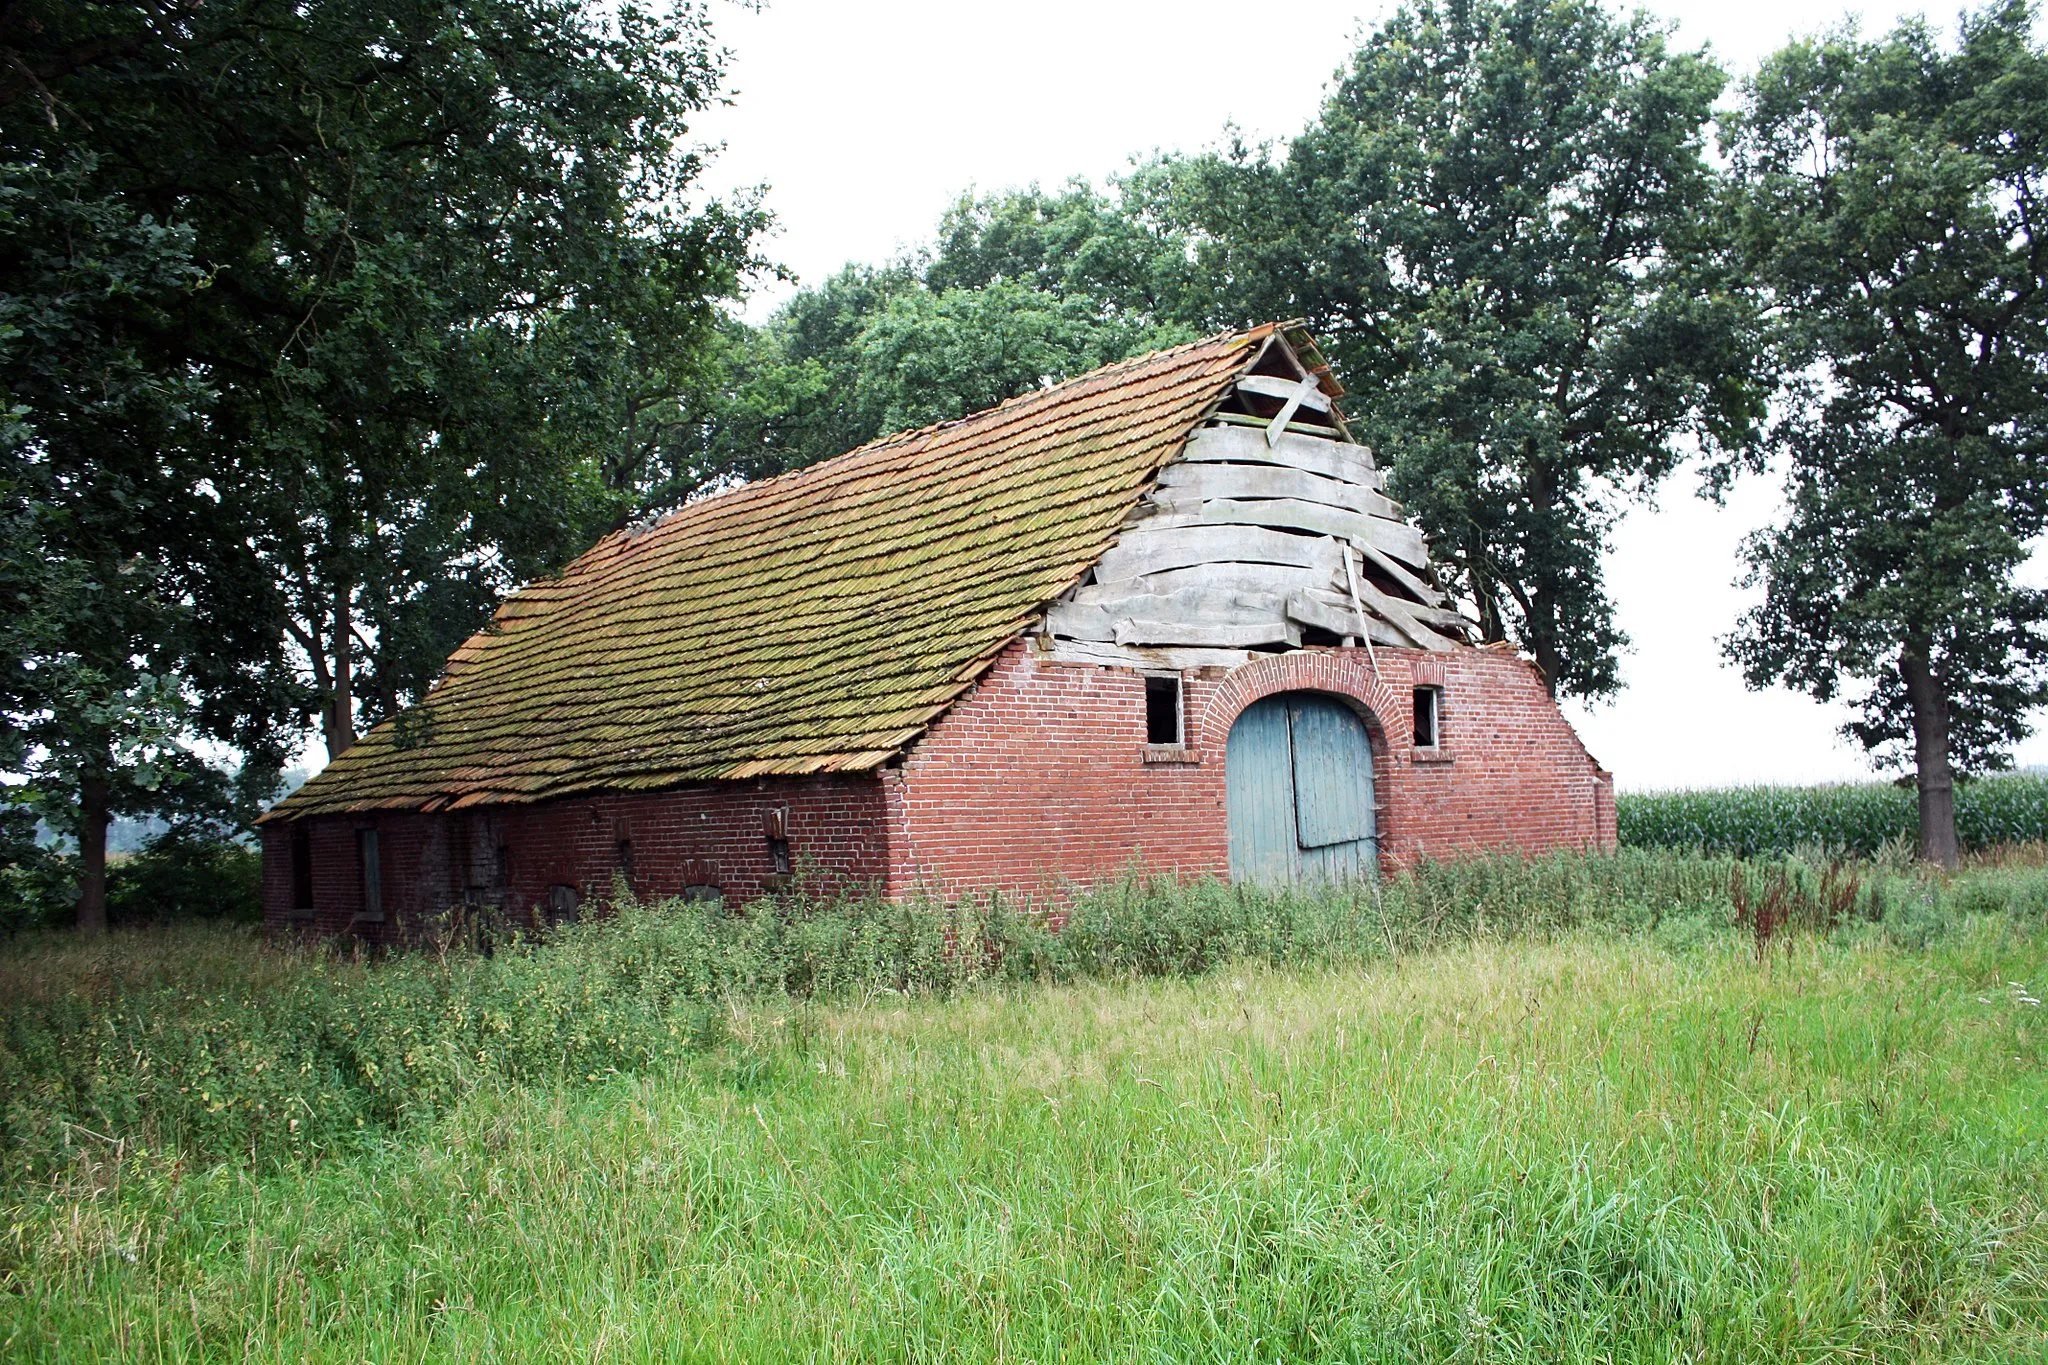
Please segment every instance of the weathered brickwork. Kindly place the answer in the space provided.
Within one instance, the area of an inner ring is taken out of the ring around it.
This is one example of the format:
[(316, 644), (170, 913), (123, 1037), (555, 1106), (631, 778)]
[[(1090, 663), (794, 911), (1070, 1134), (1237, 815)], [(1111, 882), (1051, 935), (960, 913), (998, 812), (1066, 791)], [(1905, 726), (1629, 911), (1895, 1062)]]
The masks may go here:
[[(792, 864), (811, 869), (824, 889), (856, 889), (886, 881), (885, 809), (880, 781), (873, 774), (828, 778), (780, 778), (688, 786), (665, 792), (607, 795), (528, 805), (479, 806), (455, 812), (313, 817), (263, 826), (265, 919), (326, 935), (352, 933), (383, 942), (415, 937), (451, 905), (481, 902), (514, 923), (529, 923), (568, 887), (578, 901), (608, 894), (630, 865), (629, 885), (643, 899), (682, 895), (691, 887), (717, 886), (735, 904), (759, 896), (777, 874), (768, 831), (783, 827)], [(358, 830), (377, 830), (384, 919), (365, 925)], [(311, 843), (314, 916), (295, 915), (292, 840), (300, 827)]]
[[(1373, 745), (1382, 857), (1387, 866), (1481, 851), (1609, 847), (1616, 841), (1612, 782), (1585, 751), (1530, 664), (1509, 651), (1315, 649), (1264, 658), (1234, 670), (1204, 670), (1185, 679), (1183, 753), (1146, 746), (1144, 678), (1134, 671), (1045, 663), (1020, 639), (899, 763), (873, 774), (696, 784), (663, 793), (601, 796), (530, 805), (481, 806), (449, 813), (309, 817), (296, 823), (310, 844), (314, 917), (297, 921), (318, 934), (356, 932), (377, 940), (408, 937), (451, 904), (481, 901), (518, 920), (572, 889), (578, 899), (605, 894), (630, 860), (632, 889), (643, 898), (682, 894), (689, 886), (718, 885), (732, 903), (759, 896), (776, 873), (769, 835), (783, 810), (789, 854), (834, 887), (880, 886), (894, 896), (996, 891), (1041, 903), (1136, 867), (1179, 875), (1228, 875), (1224, 764), (1229, 727), (1247, 704), (1279, 692), (1306, 690), (1342, 696), (1363, 714)], [(294, 923), (293, 822), (265, 825), (265, 907), (273, 922)], [(377, 829), (384, 920), (364, 924), (358, 829)], [(1441, 687), (1440, 746), (1425, 751), (1412, 746), (1412, 688)]]
[[(1372, 737), (1382, 856), (1387, 867), (1481, 851), (1613, 847), (1615, 826), (1611, 778), (1590, 758), (1529, 662), (1506, 650), (1475, 649), (1434, 654), (1412, 650), (1317, 649), (1272, 656), (1230, 671), (1206, 670), (1185, 680), (1187, 762), (1146, 762), (1143, 677), (1124, 670), (1037, 662), (1023, 642), (1013, 645), (972, 694), (938, 723), (889, 779), (891, 845), (909, 852), (891, 860), (890, 891), (947, 894), (991, 888), (1034, 900), (1054, 897), (1063, 887), (1114, 877), (1134, 866), (1181, 875), (1228, 875), (1224, 761), (1230, 726), (1242, 709), (1264, 696), (1296, 690), (1335, 694), (1358, 708)], [(1432, 751), (1412, 747), (1413, 689), (1417, 684), (1441, 687), (1440, 745)]]

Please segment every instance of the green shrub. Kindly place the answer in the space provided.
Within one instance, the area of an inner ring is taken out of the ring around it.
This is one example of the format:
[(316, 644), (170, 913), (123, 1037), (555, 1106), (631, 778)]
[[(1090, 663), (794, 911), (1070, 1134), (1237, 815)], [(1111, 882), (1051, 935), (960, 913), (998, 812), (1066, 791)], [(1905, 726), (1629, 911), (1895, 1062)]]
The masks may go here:
[(261, 919), (261, 855), (259, 849), (231, 840), (173, 832), (155, 838), (139, 852), (111, 864), (108, 877), (109, 921), (120, 926), (190, 918), (255, 922)]
[[(108, 919), (112, 925), (129, 926), (193, 919), (254, 922), (261, 919), (261, 855), (257, 849), (233, 840), (175, 830), (159, 836), (133, 855), (110, 857), (107, 873)], [(8, 860), (0, 868), (0, 936), (69, 926), (75, 917), (79, 865), (76, 855), (18, 840), (0, 842)]]
[[(1802, 787), (1754, 787), (1621, 795), (1616, 799), (1620, 839), (1625, 846), (1708, 852), (1749, 858), (1783, 856), (1807, 847), (1838, 855), (1877, 856), (1889, 842), (1912, 839), (1917, 830), (1917, 799), (1913, 790), (1890, 784), (1846, 784)], [(1960, 783), (1955, 790), (1958, 837), (1966, 850), (2048, 839), (2048, 777), (2013, 774), (1984, 777)]]
[(67, 858), (38, 842), (39, 823), (33, 810), (25, 804), (0, 800), (0, 935), (10, 935), (32, 929), (55, 927), (71, 922), (74, 915), (75, 874)]

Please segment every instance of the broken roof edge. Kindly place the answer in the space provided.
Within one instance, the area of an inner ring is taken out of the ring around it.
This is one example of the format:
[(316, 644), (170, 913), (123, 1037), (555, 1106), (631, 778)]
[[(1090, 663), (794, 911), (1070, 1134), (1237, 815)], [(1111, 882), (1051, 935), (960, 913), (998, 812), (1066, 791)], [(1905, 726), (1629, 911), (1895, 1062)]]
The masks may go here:
[[(1032, 390), (962, 416), (880, 436), (837, 455), (765, 478), (727, 487), (608, 532), (553, 573), (538, 575), (506, 596), (486, 622), (451, 651), (441, 676), (434, 680), (422, 702), (429, 701), (460, 667), (474, 657), (486, 639), (519, 628), (519, 620), (506, 618), (504, 613), (520, 595), (537, 585), (565, 580), (578, 566), (609, 551), (669, 528), (680, 518), (701, 515), (704, 509), (742, 497), (765, 496), (778, 489), (829, 475), (854, 460), (899, 447), (920, 447), (941, 433), (984, 419), (1057, 390), (1106, 377), (1118, 370), (1182, 352), (1232, 342), (1251, 349), (1292, 328), (1306, 335), (1302, 319), (1267, 323), (1236, 331), (1228, 330), (1111, 362), (1045, 389)], [(1246, 364), (1257, 362), (1257, 351)]]

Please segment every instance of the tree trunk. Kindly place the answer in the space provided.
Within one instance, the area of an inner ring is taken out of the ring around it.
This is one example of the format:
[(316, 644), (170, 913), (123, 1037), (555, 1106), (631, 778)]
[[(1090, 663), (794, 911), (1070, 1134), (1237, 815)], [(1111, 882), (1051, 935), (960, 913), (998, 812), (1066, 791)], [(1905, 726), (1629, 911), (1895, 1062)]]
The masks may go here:
[[(1521, 600), (1525, 610), (1526, 642), (1553, 699), (1557, 697), (1562, 670), (1562, 655), (1558, 638), (1557, 617), (1545, 567), (1530, 568), (1530, 557), (1526, 552), (1523, 561), (1525, 575)], [(1550, 467), (1534, 456), (1533, 441), (1526, 449), (1528, 467), (1523, 486), (1537, 527), (1547, 526), (1557, 501), (1558, 478)]]
[(1534, 633), (1531, 648), (1537, 665), (1542, 674), (1550, 696), (1555, 699), (1558, 693), (1558, 683), (1562, 662), (1554, 631), (1544, 629)]
[(106, 882), (106, 843), (110, 819), (108, 782), (102, 775), (88, 774), (80, 782), (80, 816), (78, 831), (81, 870), (76, 922), (77, 931), (88, 936), (103, 934), (107, 927)]
[(1467, 546), (1465, 573), (1470, 586), (1481, 629), (1482, 643), (1504, 642), (1507, 638), (1505, 624), (1499, 604), (1499, 588), (1485, 573), (1486, 555), (1475, 535)]
[(331, 639), (333, 661), (332, 682), (323, 716), (323, 734), (330, 761), (353, 746), (357, 737), (354, 724), (352, 690), (353, 658), (353, 638), (350, 589), (344, 586), (336, 589), (333, 627)]
[(1959, 846), (1955, 826), (1952, 771), (1950, 761), (1948, 700), (1941, 682), (1932, 671), (1924, 648), (1909, 645), (1901, 652), (1900, 667), (1912, 713), (1917, 774), (1920, 858), (1951, 869), (1959, 865)]

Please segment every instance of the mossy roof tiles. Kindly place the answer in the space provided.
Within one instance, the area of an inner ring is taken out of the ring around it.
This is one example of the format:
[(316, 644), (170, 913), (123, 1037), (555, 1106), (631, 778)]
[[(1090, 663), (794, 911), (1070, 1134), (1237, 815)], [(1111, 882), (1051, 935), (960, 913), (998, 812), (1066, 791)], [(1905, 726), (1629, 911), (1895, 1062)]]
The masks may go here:
[(871, 770), (903, 751), (967, 689), (999, 651), (1100, 557), (1142, 491), (1249, 362), (1269, 327), (1127, 360), (959, 421), (886, 438), (825, 463), (694, 503), (653, 524), (608, 535), (556, 578), (534, 583), (505, 601), (490, 626), (454, 651), (445, 678), (411, 714), (379, 725), (272, 812), (276, 817), (376, 809), (433, 809), (665, 786), (695, 780)]

